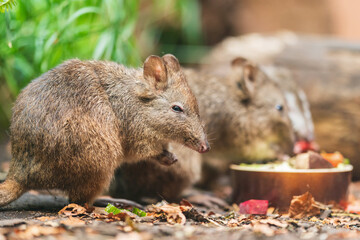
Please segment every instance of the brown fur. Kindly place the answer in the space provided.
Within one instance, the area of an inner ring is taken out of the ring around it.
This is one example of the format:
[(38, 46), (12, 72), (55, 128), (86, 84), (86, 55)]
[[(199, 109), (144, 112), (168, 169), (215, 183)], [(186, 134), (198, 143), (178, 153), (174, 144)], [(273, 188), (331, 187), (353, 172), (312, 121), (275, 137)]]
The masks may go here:
[[(30, 189), (59, 189), (68, 193), (70, 200), (79, 203), (90, 202), (108, 186), (116, 167), (125, 162), (135, 162), (146, 159), (155, 158), (163, 153), (170, 141), (180, 143), (199, 151), (207, 144), (206, 136), (199, 118), (199, 113), (196, 100), (187, 84), (186, 80), (179, 68), (177, 59), (170, 54), (163, 57), (151, 56), (144, 62), (144, 70), (127, 68), (114, 62), (69, 60), (32, 81), (20, 94), (14, 106), (11, 127), (12, 160), (7, 180), (0, 185), (0, 207), (19, 197), (22, 193)], [(183, 104), (184, 113), (177, 113), (171, 110), (172, 104)]]
[[(244, 161), (255, 161), (268, 158), (275, 158), (280, 154), (287, 153), (291, 153), (293, 142), (293, 130), (288, 115), (288, 111), (285, 99), (281, 90), (277, 84), (270, 80), (260, 67), (249, 64), (252, 66), (229, 66), (231, 65), (219, 66), (214, 70), (205, 69), (199, 72), (190, 70), (186, 71), (186, 75), (189, 80), (190, 86), (199, 100), (200, 112), (206, 123), (207, 131), (211, 137), (212, 141), (212, 152), (204, 156), (207, 157), (216, 155), (227, 156), (225, 158), (235, 162)], [(253, 151), (264, 144), (269, 151), (264, 156), (260, 156), (261, 152)], [(280, 112), (274, 107), (277, 105), (282, 105), (284, 109)], [(254, 79), (249, 79), (249, 76), (254, 76)], [(253, 89), (250, 91), (249, 83)], [(250, 71), (255, 69), (255, 73)]]
[(169, 201), (177, 201), (182, 192), (187, 188), (199, 180), (201, 173), (201, 158), (200, 154), (189, 150), (177, 144), (171, 144), (171, 151), (175, 153), (179, 161), (171, 166), (164, 166), (155, 161), (144, 161), (136, 163), (123, 164), (115, 173), (115, 178), (110, 187), (110, 194), (114, 197), (123, 197), (139, 201), (143, 197), (148, 197), (161, 199), (163, 198)]
[[(217, 173), (223, 173), (227, 170), (230, 163), (238, 163), (244, 161), (256, 161), (277, 158), (278, 155), (291, 153), (293, 145), (293, 132), (288, 115), (288, 111), (284, 97), (278, 85), (269, 79), (261, 68), (245, 60), (240, 59), (224, 66), (217, 66), (210, 70), (185, 70), (188, 81), (199, 102), (200, 112), (206, 122), (206, 128), (212, 140), (212, 151), (204, 156), (204, 164), (216, 170)], [(200, 169), (193, 175), (188, 173), (201, 168), (201, 158), (197, 156), (192, 157), (192, 151), (186, 156), (187, 149), (176, 148), (171, 151), (178, 156), (179, 161), (172, 166), (164, 170), (155, 162), (147, 162), (136, 165), (130, 164), (122, 166), (116, 175), (116, 187), (111, 190), (111, 194), (115, 196), (121, 195), (131, 198), (138, 199), (144, 196), (156, 196), (171, 200), (178, 197), (184, 190), (200, 178)], [(205, 175), (203, 183), (208, 186), (214, 180), (215, 176)], [(285, 108), (280, 112), (274, 107), (278, 104)], [(186, 159), (179, 157), (183, 155)], [(140, 173), (135, 176), (135, 172)]]

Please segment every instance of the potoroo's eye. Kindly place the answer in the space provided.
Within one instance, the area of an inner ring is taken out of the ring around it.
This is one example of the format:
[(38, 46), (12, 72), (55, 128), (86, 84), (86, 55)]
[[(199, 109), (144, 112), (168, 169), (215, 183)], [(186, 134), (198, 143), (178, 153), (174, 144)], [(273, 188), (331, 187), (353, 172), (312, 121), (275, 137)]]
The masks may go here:
[(171, 107), (174, 112), (183, 112), (183, 110), (180, 106), (176, 105), (174, 105)]
[(275, 106), (276, 110), (278, 110), (279, 112), (283, 111), (284, 107), (282, 106), (284, 105), (278, 104)]

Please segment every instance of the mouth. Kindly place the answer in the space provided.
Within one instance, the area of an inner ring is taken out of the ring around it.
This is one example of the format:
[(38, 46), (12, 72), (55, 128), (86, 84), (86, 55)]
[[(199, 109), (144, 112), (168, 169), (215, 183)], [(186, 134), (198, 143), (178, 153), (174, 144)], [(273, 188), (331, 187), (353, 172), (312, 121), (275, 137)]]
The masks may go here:
[(294, 147), (295, 142), (288, 140), (282, 140), (276, 139), (270, 142), (269, 141), (269, 146), (274, 152), (279, 159), (281, 159), (287, 156), (291, 156), (294, 155), (294, 151), (293, 153)]

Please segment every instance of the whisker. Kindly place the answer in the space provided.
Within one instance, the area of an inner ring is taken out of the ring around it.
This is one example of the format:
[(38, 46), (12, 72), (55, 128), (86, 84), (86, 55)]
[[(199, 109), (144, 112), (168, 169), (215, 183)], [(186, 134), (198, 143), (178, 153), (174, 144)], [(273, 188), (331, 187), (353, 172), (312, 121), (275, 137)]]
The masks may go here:
[(207, 138), (208, 142), (210, 143), (214, 143), (216, 140), (216, 138)]
[(208, 138), (213, 139), (214, 139), (214, 135), (216, 134), (214, 130), (213, 132), (211, 132), (207, 133), (207, 138), (210, 139)]

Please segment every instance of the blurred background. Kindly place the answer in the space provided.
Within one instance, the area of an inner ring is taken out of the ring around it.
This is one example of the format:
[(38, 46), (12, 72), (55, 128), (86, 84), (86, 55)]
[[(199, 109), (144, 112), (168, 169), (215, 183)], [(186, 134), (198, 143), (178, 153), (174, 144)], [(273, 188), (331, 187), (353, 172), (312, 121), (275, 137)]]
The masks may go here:
[[(230, 36), (238, 36), (251, 33), (259, 33), (270, 36), (284, 30), (293, 32), (300, 36), (316, 35), (321, 37), (310, 41), (297, 38), (299, 45), (285, 48), (272, 57), (271, 63), (289, 68), (294, 71), (296, 80), (308, 95), (315, 124), (315, 131), (320, 148), (330, 151), (339, 150), (355, 164), (355, 178), (360, 178), (360, 46), (359, 14), (360, 4), (359, 0), (286, 0), (106, 0), (102, 1), (88, 0), (59, 1), (53, 0), (17, 0), (16, 6), (9, 11), (0, 14), (0, 126), (1, 158), (9, 158), (3, 154), (9, 135), (8, 130), (11, 114), (11, 107), (21, 89), (33, 79), (65, 60), (70, 58), (111, 60), (131, 66), (140, 66), (143, 60), (150, 54), (174, 53), (184, 65), (194, 65), (199, 63), (215, 45)], [(317, 49), (324, 49), (317, 55), (311, 54)], [(265, 51), (267, 46), (266, 42), (261, 46)], [(305, 55), (303, 49), (310, 53)], [(284, 51), (291, 54), (283, 55)]]

